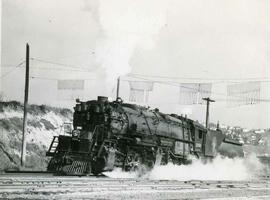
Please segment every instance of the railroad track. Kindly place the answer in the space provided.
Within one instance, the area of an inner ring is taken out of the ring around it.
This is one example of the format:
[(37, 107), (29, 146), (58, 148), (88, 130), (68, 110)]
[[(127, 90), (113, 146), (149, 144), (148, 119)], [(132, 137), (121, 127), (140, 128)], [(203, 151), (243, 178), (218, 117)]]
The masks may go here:
[(116, 199), (125, 197), (138, 199), (137, 196), (144, 195), (140, 198), (149, 199), (148, 196), (152, 199), (152, 195), (156, 197), (154, 199), (173, 197), (178, 194), (177, 198), (188, 197), (196, 195), (203, 196), (204, 193), (208, 199), (209, 194), (213, 194), (215, 197), (221, 194), (229, 194), (233, 196), (239, 196), (239, 194), (244, 191), (244, 195), (252, 196), (256, 192), (256, 196), (261, 195), (270, 195), (270, 179), (265, 179), (245, 181), (202, 181), (198, 180), (186, 181), (160, 180), (136, 179), (116, 179), (105, 177), (65, 177), (53, 176), (49, 174), (18, 175), (14, 174), (0, 175), (0, 198), (6, 198), (37, 199), (44, 199), (48, 198), (63, 199), (72, 198), (70, 199), (91, 198), (95, 199), (98, 197), (102, 197), (102, 199)]

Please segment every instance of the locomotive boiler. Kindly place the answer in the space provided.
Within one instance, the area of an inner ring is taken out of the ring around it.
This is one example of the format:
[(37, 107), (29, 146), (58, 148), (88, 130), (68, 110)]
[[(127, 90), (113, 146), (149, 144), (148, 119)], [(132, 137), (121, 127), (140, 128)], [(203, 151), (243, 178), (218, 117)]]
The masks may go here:
[(192, 155), (206, 161), (212, 159), (218, 154), (230, 157), (243, 156), (242, 146), (239, 142), (228, 139), (221, 130), (213, 130), (207, 129), (199, 123), (185, 117), (174, 114), (165, 114), (156, 109), (151, 109), (138, 105), (125, 103), (119, 98), (115, 101), (109, 102), (107, 97), (98, 97), (98, 99), (85, 102), (78, 101), (74, 108), (73, 129), (71, 135), (63, 135), (55, 136), (46, 155), (51, 157), (47, 170), (58, 174), (75, 175), (99, 174), (105, 171), (110, 171), (117, 167), (119, 167), (126, 171), (135, 170), (142, 166), (146, 168), (152, 168), (155, 164), (159, 164), (163, 165), (172, 162), (176, 164), (190, 164)]

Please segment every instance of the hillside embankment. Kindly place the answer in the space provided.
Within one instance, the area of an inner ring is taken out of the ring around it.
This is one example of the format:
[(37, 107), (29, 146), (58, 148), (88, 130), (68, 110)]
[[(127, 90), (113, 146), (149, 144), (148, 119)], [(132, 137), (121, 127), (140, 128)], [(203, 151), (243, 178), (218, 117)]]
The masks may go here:
[[(28, 119), (26, 137), (27, 144), (26, 147), (26, 159), (24, 169), (31, 170), (46, 170), (48, 159), (45, 155), (52, 140), (53, 136), (59, 135), (64, 133), (64, 123), (68, 123), (71, 122), (73, 114), (71, 110), (64, 108), (59, 108), (43, 105), (29, 105), (28, 112)], [(0, 171), (3, 171), (7, 169), (21, 169), (20, 164), (20, 160), (22, 140), (23, 118), (23, 106), (21, 103), (14, 101), (8, 102), (0, 102)]]

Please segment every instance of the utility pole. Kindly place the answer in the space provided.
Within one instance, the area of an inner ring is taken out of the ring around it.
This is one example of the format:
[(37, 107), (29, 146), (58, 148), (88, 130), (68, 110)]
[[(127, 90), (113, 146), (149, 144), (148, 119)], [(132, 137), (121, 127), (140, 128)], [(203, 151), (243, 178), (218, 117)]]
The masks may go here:
[(208, 129), (209, 119), (209, 110), (210, 102), (215, 102), (215, 101), (211, 99), (209, 97), (205, 98), (201, 98), (207, 102), (206, 115), (206, 129)]
[(116, 101), (118, 99), (119, 95), (120, 81), (120, 75), (117, 79), (117, 89), (116, 93), (117, 91), (116, 96)]
[(26, 65), (25, 82), (25, 88), (24, 105), (24, 109), (23, 124), (22, 141), (21, 158), (21, 166), (24, 166), (25, 161), (26, 147), (26, 141), (27, 123), (27, 117), (28, 99), (29, 81), (29, 54), (30, 52), (28, 42), (26, 45)]

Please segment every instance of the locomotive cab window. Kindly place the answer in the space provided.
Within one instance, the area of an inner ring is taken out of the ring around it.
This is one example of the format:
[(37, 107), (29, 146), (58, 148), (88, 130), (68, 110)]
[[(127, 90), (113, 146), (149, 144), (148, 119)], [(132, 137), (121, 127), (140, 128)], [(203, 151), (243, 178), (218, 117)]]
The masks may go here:
[(199, 131), (198, 138), (201, 139), (203, 138), (203, 133), (200, 129)]
[(197, 129), (195, 133), (197, 133), (195, 135), (197, 136), (195, 136), (197, 140), (202, 140), (203, 138), (203, 131), (198, 129)]

